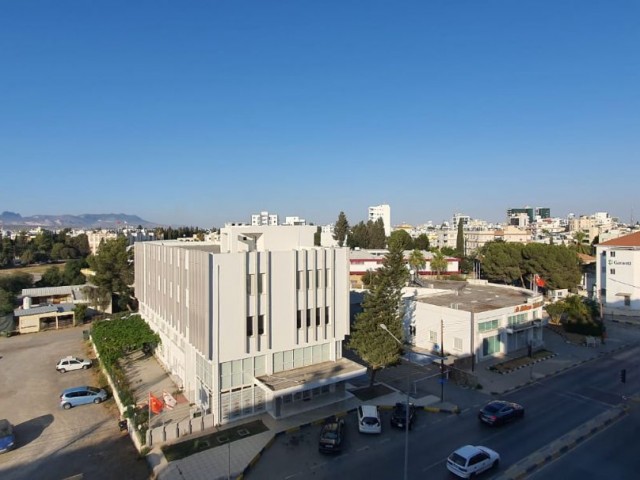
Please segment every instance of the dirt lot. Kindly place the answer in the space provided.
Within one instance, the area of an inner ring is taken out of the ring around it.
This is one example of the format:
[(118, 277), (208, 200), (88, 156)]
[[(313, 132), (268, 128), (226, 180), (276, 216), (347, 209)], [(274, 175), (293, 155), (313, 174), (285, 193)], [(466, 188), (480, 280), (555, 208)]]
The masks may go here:
[(82, 326), (62, 330), (0, 338), (0, 416), (7, 419), (15, 425), (17, 448), (0, 456), (0, 477), (4, 480), (43, 479), (58, 480), (83, 473), (84, 478), (99, 479), (148, 479), (146, 462), (139, 459), (129, 437), (119, 431), (117, 424), (117, 411), (112, 399), (100, 405), (85, 405), (66, 410), (59, 408), (59, 394), (65, 388), (84, 385), (101, 386), (96, 369), (82, 370), (59, 374), (54, 366), (61, 357), (72, 355), (90, 358), (87, 344), (83, 341)]

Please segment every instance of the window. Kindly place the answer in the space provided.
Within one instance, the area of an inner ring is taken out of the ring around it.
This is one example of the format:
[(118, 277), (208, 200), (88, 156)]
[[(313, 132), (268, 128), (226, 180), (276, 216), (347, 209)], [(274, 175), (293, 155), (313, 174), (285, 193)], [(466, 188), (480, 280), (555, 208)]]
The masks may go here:
[(615, 257), (615, 253), (616, 253), (615, 251), (611, 251), (610, 253), (610, 257)]
[(302, 324), (302, 312), (303, 311), (299, 310), (297, 312), (297, 329), (300, 329)]
[(437, 343), (438, 339), (438, 336), (436, 331), (430, 331), (430, 341), (434, 343)]
[(258, 333), (259, 335), (263, 335), (264, 333), (264, 314), (260, 314), (258, 317)]
[(311, 326), (311, 309), (307, 309), (306, 322), (306, 326), (309, 327)]
[(611, 268), (609, 273), (612, 275), (616, 274), (615, 273), (615, 269), (613, 268)]
[(299, 291), (302, 287), (302, 271), (297, 271), (296, 284), (297, 291), (298, 289)]
[(478, 324), (478, 331), (480, 332), (484, 332), (494, 330), (498, 328), (499, 323), (497, 319), (493, 320), (484, 322)]
[(258, 275), (258, 293), (260, 294), (265, 293), (266, 279), (266, 274), (262, 273)]
[(330, 323), (329, 306), (325, 307), (325, 325), (329, 324)]
[(318, 307), (316, 309), (316, 326), (320, 326), (321, 322), (321, 309), (322, 308)]
[(457, 350), (462, 350), (462, 347), (463, 343), (461, 338), (454, 337), (454, 349)]
[(603, 287), (600, 291), (600, 293), (601, 297), (605, 297), (606, 295), (606, 289), (604, 288)]
[(253, 336), (253, 318), (250, 316), (249, 315), (246, 319), (246, 326), (247, 336)]
[(624, 298), (624, 305), (626, 306), (630, 306), (630, 297), (629, 295), (625, 295)]
[(500, 342), (499, 335), (494, 336), (483, 339), (483, 356), (492, 355), (492, 354), (500, 352)]
[[(508, 317), (508, 322), (509, 326), (516, 325), (523, 323), (527, 321), (527, 313), (523, 313), (521, 314), (513, 315)], [(497, 324), (496, 327), (497, 329)]]

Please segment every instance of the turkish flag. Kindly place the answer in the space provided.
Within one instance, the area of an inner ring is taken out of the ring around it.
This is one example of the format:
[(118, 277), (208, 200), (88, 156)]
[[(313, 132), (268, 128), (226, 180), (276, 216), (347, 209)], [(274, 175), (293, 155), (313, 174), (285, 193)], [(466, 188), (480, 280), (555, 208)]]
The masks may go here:
[(152, 394), (150, 394), (150, 408), (152, 413), (154, 414), (158, 414), (162, 412), (164, 406), (163, 401), (156, 397)]
[(547, 284), (546, 283), (540, 276), (536, 275), (535, 276), (536, 285), (539, 287), (543, 287)]

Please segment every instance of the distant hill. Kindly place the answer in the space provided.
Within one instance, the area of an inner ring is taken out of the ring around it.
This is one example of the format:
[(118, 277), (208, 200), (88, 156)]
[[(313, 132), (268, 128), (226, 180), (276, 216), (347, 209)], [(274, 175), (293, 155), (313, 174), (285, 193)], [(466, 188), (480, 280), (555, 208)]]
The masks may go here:
[(121, 228), (129, 226), (134, 228), (140, 225), (146, 228), (152, 228), (158, 226), (158, 224), (146, 221), (135, 215), (130, 215), (121, 213), (69, 215), (36, 215), (24, 217), (17, 213), (5, 211), (0, 214), (0, 227), (4, 229), (9, 229), (41, 227), (50, 229), (69, 228)]

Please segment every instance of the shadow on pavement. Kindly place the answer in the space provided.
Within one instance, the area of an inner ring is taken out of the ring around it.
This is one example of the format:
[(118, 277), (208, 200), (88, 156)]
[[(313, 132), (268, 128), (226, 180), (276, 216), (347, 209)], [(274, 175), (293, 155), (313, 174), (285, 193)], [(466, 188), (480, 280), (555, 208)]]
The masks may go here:
[(50, 414), (46, 414), (21, 423), (15, 426), (15, 432), (19, 447), (20, 446), (24, 446), (39, 438), (46, 428), (53, 423), (54, 417)]

